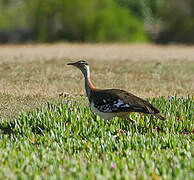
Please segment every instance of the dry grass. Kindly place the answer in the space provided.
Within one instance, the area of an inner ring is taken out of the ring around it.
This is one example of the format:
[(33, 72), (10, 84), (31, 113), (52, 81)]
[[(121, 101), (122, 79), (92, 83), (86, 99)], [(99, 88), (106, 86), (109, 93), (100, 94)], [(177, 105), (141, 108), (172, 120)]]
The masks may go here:
[(127, 90), (142, 97), (166, 96), (170, 94), (175, 94), (183, 96), (193, 95), (194, 89), (194, 52), (192, 46), (167, 46), (145, 45), (97, 44), (55, 44), (51, 45), (6, 45), (0, 46), (0, 111), (1, 117), (14, 117), (19, 111), (41, 106), (49, 99), (56, 99), (59, 93), (64, 91), (74, 95), (84, 95), (85, 93), (82, 74), (76, 69), (72, 67), (66, 66), (67, 62), (85, 58), (91, 64), (91, 74), (93, 82), (97, 87), (104, 88), (119, 88)]
[(0, 45), (1, 50), (0, 53), (1, 61), (5, 62), (10, 61), (19, 61), (19, 62), (23, 61), (27, 62), (32, 61), (43, 61), (53, 59), (63, 59), (65, 58), (70, 59), (74, 59), (81, 58), (95, 60), (103, 60), (107, 61), (114, 60), (118, 61), (119, 60), (145, 61), (154, 61), (189, 60), (194, 60), (194, 46), (183, 46), (179, 45), (179, 46), (175, 45), (163, 46), (152, 45), (138, 44), (71, 44), (60, 43), (56, 44), (31, 45), (30, 44), (18, 46), (19, 45)]

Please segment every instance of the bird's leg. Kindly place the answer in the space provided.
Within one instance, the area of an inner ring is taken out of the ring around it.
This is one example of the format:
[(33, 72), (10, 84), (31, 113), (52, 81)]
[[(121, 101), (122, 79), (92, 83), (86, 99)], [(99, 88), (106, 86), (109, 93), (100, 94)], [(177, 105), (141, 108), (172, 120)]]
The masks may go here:
[(138, 132), (136, 121), (128, 117), (128, 120), (133, 124), (135, 128), (135, 132)]
[(104, 119), (105, 124), (106, 123), (109, 123), (111, 121), (108, 119)]

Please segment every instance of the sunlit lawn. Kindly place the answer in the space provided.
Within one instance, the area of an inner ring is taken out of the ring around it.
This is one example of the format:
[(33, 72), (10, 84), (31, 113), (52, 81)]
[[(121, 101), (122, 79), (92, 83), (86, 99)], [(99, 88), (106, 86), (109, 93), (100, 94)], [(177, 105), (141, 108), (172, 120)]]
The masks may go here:
[[(157, 179), (194, 179), (194, 157), (193, 128), (194, 106), (193, 91), (194, 63), (193, 59), (180, 59), (175, 55), (165, 56), (163, 47), (154, 47), (160, 56), (156, 56), (152, 56), (155, 52), (153, 47), (145, 46), (144, 51), (140, 45), (142, 52), (147, 52), (144, 57), (150, 53), (150, 59), (138, 60), (137, 56), (129, 57), (126, 44), (122, 49), (126, 50), (121, 59), (115, 59), (117, 49), (117, 45), (105, 45), (101, 48), (96, 45), (65, 45), (53, 45), (53, 49), (49, 46), (48, 54), (44, 51), (37, 51), (37, 46), (7, 46), (0, 53), (0, 128), (0, 179), (8, 178), (13, 179)], [(132, 118), (137, 121), (138, 133), (134, 133), (134, 127), (127, 121), (123, 121), (117, 118), (107, 123), (91, 112), (84, 91), (83, 77), (78, 70), (66, 66), (67, 62), (79, 59), (86, 56), (91, 66), (91, 77), (97, 87), (104, 88), (119, 88), (127, 90), (141, 97), (146, 98), (155, 106), (159, 108), (167, 120), (163, 121), (141, 114), (131, 114)], [(61, 92), (67, 92), (71, 95), (66, 98), (58, 97)], [(106, 52), (104, 56), (97, 53), (90, 52)], [(75, 52), (74, 56), (70, 55), (68, 51)], [(76, 52), (78, 47), (84, 52)], [(112, 56), (108, 52), (114, 49)], [(190, 51), (185, 46), (185, 53)], [(180, 46), (177, 53), (182, 52)], [(90, 51), (85, 52), (86, 46)], [(40, 46), (45, 50), (47, 46)], [(136, 44), (133, 49), (139, 48)], [(168, 58), (162, 60), (161, 56)]]

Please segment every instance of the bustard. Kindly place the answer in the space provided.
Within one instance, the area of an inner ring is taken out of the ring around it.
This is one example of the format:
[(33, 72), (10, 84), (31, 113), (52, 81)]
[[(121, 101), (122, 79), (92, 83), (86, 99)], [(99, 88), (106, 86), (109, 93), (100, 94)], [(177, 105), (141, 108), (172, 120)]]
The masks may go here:
[(89, 66), (87, 62), (83, 60), (82, 60), (72, 63), (68, 63), (68, 65), (72, 65), (80, 69), (84, 76), (85, 80), (85, 86), (86, 92), (90, 105), (90, 106), (93, 111), (94, 112), (105, 120), (110, 120), (115, 116), (119, 117), (123, 119), (128, 119), (130, 122), (134, 124), (135, 128), (136, 132), (137, 131), (137, 127), (136, 123), (137, 122), (132, 119), (130, 119), (129, 114), (132, 112), (139, 112), (153, 115), (158, 118), (162, 120), (163, 120), (167, 119), (162, 116), (161, 115), (159, 110), (151, 105), (148, 101), (142, 99), (126, 91), (118, 89), (97, 89), (92, 83), (90, 77), (90, 71)]

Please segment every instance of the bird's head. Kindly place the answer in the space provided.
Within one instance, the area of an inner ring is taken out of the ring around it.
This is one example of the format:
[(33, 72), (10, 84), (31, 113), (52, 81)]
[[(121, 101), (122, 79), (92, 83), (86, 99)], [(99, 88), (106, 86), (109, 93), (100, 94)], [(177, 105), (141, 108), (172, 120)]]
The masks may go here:
[(72, 65), (76, 67), (81, 70), (84, 75), (88, 75), (89, 77), (89, 67), (88, 63), (84, 60), (79, 60), (79, 61), (71, 63), (66, 64), (68, 65)]

